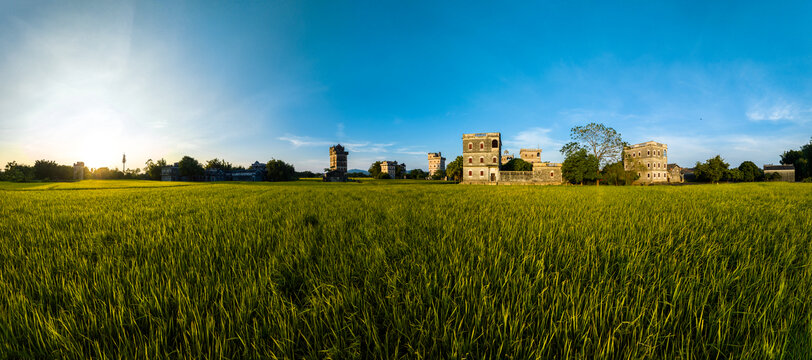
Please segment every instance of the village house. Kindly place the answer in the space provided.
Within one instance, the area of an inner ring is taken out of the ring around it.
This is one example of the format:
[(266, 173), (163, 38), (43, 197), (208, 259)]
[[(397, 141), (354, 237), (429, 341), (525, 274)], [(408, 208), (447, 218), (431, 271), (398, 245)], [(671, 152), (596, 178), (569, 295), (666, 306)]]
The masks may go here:
[(778, 173), (781, 177), (780, 181), (791, 182), (795, 182), (795, 170), (794, 165), (778, 165), (768, 164), (763, 166), (763, 170), (766, 177), (774, 173)]
[(624, 170), (636, 172), (639, 177), (634, 183), (639, 184), (665, 183), (669, 182), (669, 172), (667, 166), (667, 145), (653, 141), (649, 141), (644, 143), (636, 144), (625, 147), (623, 154)]

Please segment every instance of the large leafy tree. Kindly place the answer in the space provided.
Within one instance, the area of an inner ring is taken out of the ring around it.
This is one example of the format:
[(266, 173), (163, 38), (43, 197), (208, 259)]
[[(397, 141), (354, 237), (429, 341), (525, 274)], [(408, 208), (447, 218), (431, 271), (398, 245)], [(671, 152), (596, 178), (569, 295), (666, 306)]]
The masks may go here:
[(297, 180), (296, 172), (294, 167), (292, 164), (288, 164), (281, 160), (272, 159), (268, 162), (266, 166), (267, 172), (267, 181), (290, 181)]
[(212, 169), (227, 170), (231, 170), (233, 167), (231, 163), (227, 162), (223, 159), (213, 158), (215, 159), (208, 160), (205, 166), (206, 171), (207, 170)]
[(599, 173), (599, 160), (592, 154), (587, 153), (587, 149), (581, 148), (579, 149), (568, 153), (562, 165), (562, 174), (565, 179), (571, 183), (576, 184), (583, 184), (584, 182), (597, 180)]
[(458, 156), (455, 160), (449, 163), (446, 167), (446, 176), (451, 179), (458, 182), (462, 179), (463, 165), (463, 156)]
[(190, 177), (199, 176), (203, 175), (204, 171), (203, 166), (195, 159), (189, 156), (184, 156), (178, 164), (179, 175), (182, 177)]
[(379, 161), (375, 161), (375, 162), (371, 164), (370, 168), (368, 170), (369, 173), (372, 178), (378, 178), (378, 177), (381, 173), (381, 162)]
[[(621, 156), (623, 152), (624, 142), (622, 141), (621, 134), (612, 128), (600, 123), (591, 123), (584, 126), (577, 126), (572, 128), (570, 135), (573, 141), (567, 144), (562, 148), (561, 153), (568, 154), (583, 149), (596, 158), (598, 162), (598, 167), (621, 160)], [(598, 169), (595, 170), (595, 177), (597, 180), (598, 174)]]
[(717, 183), (724, 177), (727, 171), (729, 164), (725, 162), (718, 154), (713, 158), (709, 159), (704, 163), (697, 162), (695, 168), (695, 174), (698, 180), (701, 181)]
[(422, 180), (427, 178), (429, 174), (421, 169), (414, 169), (409, 172), (408, 177), (411, 179), (417, 179)]
[(434, 180), (441, 180), (446, 176), (446, 172), (445, 170), (441, 170), (437, 169), (431, 176), (431, 179)]
[(812, 138), (809, 143), (802, 146), (800, 150), (791, 150), (787, 151), (782, 154), (780, 163), (786, 165), (794, 165), (795, 169), (796, 181), (801, 181), (812, 176)]
[(162, 158), (161, 160), (155, 161), (149, 159), (145, 164), (144, 172), (146, 173), (149, 179), (154, 180), (161, 180), (161, 171), (167, 164), (166, 160)]
[(501, 167), (501, 170), (506, 171), (532, 171), (533, 167), (532, 163), (527, 162), (522, 159), (514, 158)]
[(741, 174), (741, 181), (750, 182), (757, 181), (761, 181), (763, 178), (763, 172), (756, 164), (751, 161), (743, 161), (738, 168)]

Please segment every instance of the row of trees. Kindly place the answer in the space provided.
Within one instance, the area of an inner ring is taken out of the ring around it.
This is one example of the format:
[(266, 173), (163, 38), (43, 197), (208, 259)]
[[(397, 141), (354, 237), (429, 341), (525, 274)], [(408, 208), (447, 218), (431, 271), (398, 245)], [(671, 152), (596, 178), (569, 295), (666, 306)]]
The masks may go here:
[(810, 142), (804, 145), (798, 150), (788, 150), (781, 155), (780, 163), (784, 165), (794, 165), (795, 171), (796, 181), (812, 182), (812, 138), (810, 138)]
[[(69, 165), (60, 165), (54, 161), (44, 160), (36, 160), (33, 166), (24, 164), (20, 164), (15, 161), (7, 163), (0, 175), (0, 181), (28, 182), (33, 181), (70, 181), (75, 179), (77, 174), (74, 173), (74, 167)], [(97, 168), (91, 170), (84, 166), (82, 177), (85, 179), (146, 179), (147, 175), (141, 173), (140, 169), (134, 169), (123, 171), (116, 168), (112, 169), (105, 167)]]

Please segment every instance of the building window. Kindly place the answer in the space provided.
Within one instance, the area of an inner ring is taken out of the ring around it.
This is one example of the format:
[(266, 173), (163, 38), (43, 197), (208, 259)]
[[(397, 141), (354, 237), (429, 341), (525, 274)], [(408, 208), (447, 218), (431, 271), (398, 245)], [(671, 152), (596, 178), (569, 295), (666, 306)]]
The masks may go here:
[(484, 157), (480, 157), (480, 163), (484, 163)]
[(647, 156), (650, 156), (651, 154), (650, 150), (648, 151), (647, 152)]
[(471, 143), (468, 144), (468, 149), (471, 150), (473, 149), (473, 144)]
[(472, 177), (473, 172), (471, 171), (468, 172), (469, 177)]
[(480, 175), (481, 177), (484, 176), (484, 171), (480, 171)]
[(641, 156), (641, 152), (638, 152), (637, 156), (638, 154), (638, 157)]
[(482, 142), (480, 142), (480, 149), (484, 149), (484, 143)]
[(663, 151), (663, 156), (666, 156), (667, 152), (667, 150), (665, 151)]
[(497, 158), (495, 157), (493, 157), (493, 163), (497, 163)]
[(635, 157), (635, 155), (636, 154), (632, 153), (632, 157)]
[(650, 172), (649, 174), (648, 172), (647, 177), (650, 178), (651, 176)]
[(493, 148), (497, 148), (499, 146), (498, 144), (498, 140), (494, 139), (493, 141), (492, 139), (492, 146)]
[(554, 172), (550, 172), (550, 177), (553, 178), (554, 176)]
[(647, 163), (647, 167), (650, 168), (651, 168), (651, 164), (649, 163)]
[(471, 164), (472, 164), (472, 157), (469, 157), (468, 159), (468, 163)]

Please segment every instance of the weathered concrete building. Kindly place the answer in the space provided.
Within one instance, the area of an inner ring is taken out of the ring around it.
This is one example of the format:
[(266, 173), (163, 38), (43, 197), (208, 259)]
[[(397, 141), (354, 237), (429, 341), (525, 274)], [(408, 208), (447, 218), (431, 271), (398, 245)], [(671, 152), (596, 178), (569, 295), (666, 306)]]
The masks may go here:
[(683, 183), (684, 179), (682, 173), (682, 168), (676, 164), (668, 164), (667, 167), (668, 176), (667, 179), (669, 183)]
[(537, 148), (535, 149), (520, 149), (520, 158), (525, 161), (532, 164), (541, 163), (541, 156), (542, 148)]
[(433, 176), (436, 172), (441, 171), (445, 171), (445, 162), (446, 158), (442, 157), (441, 152), (437, 152), (435, 153), (428, 153), (429, 176)]
[(477, 133), (475, 134), (463, 134), (462, 140), (463, 144), (463, 183), (469, 184), (530, 185), (563, 184), (561, 164), (541, 162), (540, 155), (541, 149), (523, 149), (520, 153), (523, 159), (529, 159), (533, 167), (532, 171), (501, 171), (501, 164), (506, 163), (501, 157), (501, 133)]
[(769, 176), (774, 173), (778, 174), (782, 177), (780, 181), (791, 182), (795, 182), (795, 170), (794, 165), (778, 165), (768, 164), (763, 166), (765, 176)]
[(512, 154), (509, 154), (508, 150), (505, 150), (501, 158), (501, 165), (505, 165), (506, 164), (515, 158), (516, 157)]
[(501, 148), (501, 134), (497, 132), (487, 133), (463, 134), (463, 172), (462, 177), (464, 183), (494, 183), (500, 180), (499, 172), (501, 161), (500, 162)]
[(85, 166), (83, 162), (77, 162), (73, 164), (73, 178), (76, 180), (80, 180), (80, 181), (84, 179), (84, 168)]
[(624, 162), (624, 167), (626, 171), (635, 171), (640, 177), (633, 183), (664, 183), (668, 182), (667, 154), (667, 145), (652, 141), (633, 145), (624, 148), (623, 160)]
[(330, 171), (338, 171), (346, 173), (348, 168), (347, 165), (347, 161), (348, 151), (346, 151), (342, 145), (338, 144), (329, 148), (330, 157)]
[(406, 164), (404, 163), (400, 164), (396, 161), (381, 161), (381, 172), (387, 174), (392, 178), (396, 178), (398, 168), (401, 170), (402, 174), (405, 174), (405, 170)]

